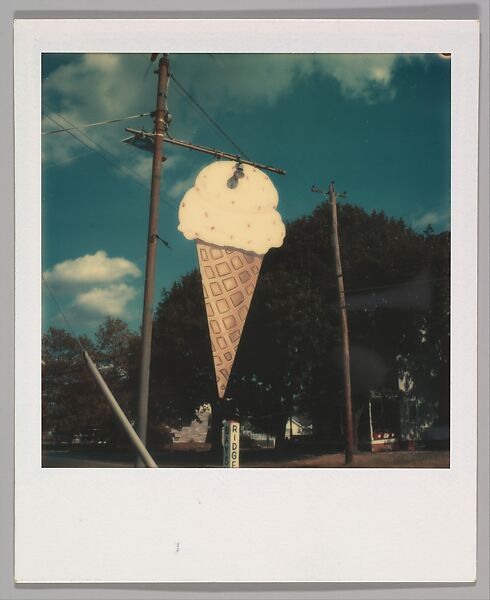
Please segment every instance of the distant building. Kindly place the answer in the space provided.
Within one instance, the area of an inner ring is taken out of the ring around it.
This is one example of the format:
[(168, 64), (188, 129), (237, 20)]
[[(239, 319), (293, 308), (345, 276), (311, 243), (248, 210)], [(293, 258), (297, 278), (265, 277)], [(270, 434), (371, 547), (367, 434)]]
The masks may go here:
[(253, 446), (264, 448), (275, 448), (275, 436), (273, 436), (261, 431), (259, 431), (253, 427), (248, 421), (244, 421), (241, 425), (240, 429), (241, 443), (241, 447), (246, 447), (247, 440), (254, 445)]
[(285, 439), (292, 439), (303, 436), (309, 436), (313, 434), (313, 425), (312, 420), (308, 417), (304, 415), (299, 415), (297, 416), (290, 416), (286, 424), (285, 433)]
[(412, 446), (422, 443), (429, 444), (444, 445), (449, 442), (450, 433), (448, 426), (437, 426), (438, 411), (436, 402), (428, 402), (425, 398), (418, 396), (413, 393), (413, 383), (407, 372), (399, 381), (399, 388), (401, 392), (400, 401), (400, 438), (405, 445)]
[(437, 404), (413, 393), (413, 382), (407, 373), (399, 379), (397, 392), (383, 392), (371, 391), (368, 406), (368, 416), (361, 425), (361, 441), (364, 446), (369, 446), (372, 451), (388, 450), (400, 448), (405, 449), (414, 449), (421, 446), (447, 446), (449, 442), (449, 427), (437, 426)]
[(189, 443), (193, 442), (198, 443), (205, 443), (207, 436), (209, 423), (211, 412), (211, 408), (209, 404), (203, 404), (199, 410), (198, 415), (198, 420), (193, 421), (189, 426), (185, 426), (179, 429), (177, 428), (172, 428), (171, 433), (173, 437), (173, 443), (177, 444), (182, 443)]

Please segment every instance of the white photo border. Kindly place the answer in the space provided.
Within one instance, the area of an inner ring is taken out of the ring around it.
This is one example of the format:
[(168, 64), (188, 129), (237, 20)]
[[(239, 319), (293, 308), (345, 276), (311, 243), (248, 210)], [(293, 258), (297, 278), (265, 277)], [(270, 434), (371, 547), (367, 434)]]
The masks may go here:
[[(476, 579), (477, 319), (477, 222), (479, 27), (478, 21), (406, 20), (237, 20), (223, 19), (135, 20), (17, 20), (15, 26), (15, 151), (16, 252), (15, 381), (15, 578), (23, 583), (164, 582), (466, 582)], [(41, 52), (153, 52), (156, 48), (169, 52), (226, 52), (417, 53), (450, 52), (452, 57), (451, 145), (451, 469), (50, 469), (41, 469), (41, 384), (40, 373), (41, 323), (41, 135)]]

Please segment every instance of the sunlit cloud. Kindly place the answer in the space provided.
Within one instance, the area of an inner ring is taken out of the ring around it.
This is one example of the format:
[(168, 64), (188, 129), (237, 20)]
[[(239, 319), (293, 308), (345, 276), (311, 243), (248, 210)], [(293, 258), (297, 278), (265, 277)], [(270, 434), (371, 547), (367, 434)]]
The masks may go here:
[[(217, 117), (220, 111), (235, 107), (243, 112), (259, 104), (274, 105), (283, 95), (312, 78), (331, 78), (338, 83), (340, 91), (346, 98), (363, 99), (367, 102), (393, 98), (397, 93), (392, 80), (398, 64), (417, 58), (422, 59), (424, 55), (370, 54), (265, 54), (221, 55), (198, 54), (185, 57), (185, 70), (179, 71), (180, 55), (170, 56), (176, 76), (197, 98), (200, 103)], [(143, 56), (139, 54), (82, 54), (76, 59), (55, 69), (43, 83), (43, 132), (72, 124), (78, 125), (152, 111), (154, 102), (155, 82), (152, 70), (148, 71)], [(124, 133), (125, 123), (99, 127), (74, 133), (91, 146), (85, 135), (107, 148), (141, 177), (147, 177), (151, 165), (142, 158), (135, 158), (134, 154), (120, 143)], [(175, 83), (171, 81), (169, 91), (169, 108), (178, 115), (173, 126), (174, 134), (189, 140), (209, 124), (197, 115), (188, 98), (183, 97)], [(43, 159), (50, 163), (70, 164), (70, 159), (79, 151), (80, 141), (65, 133), (43, 136)], [(151, 119), (142, 119), (141, 124), (151, 125)], [(131, 124), (136, 128), (141, 125), (136, 121)]]
[(450, 223), (450, 214), (448, 209), (439, 211), (433, 210), (412, 218), (411, 221), (411, 225), (416, 229), (422, 230), (430, 226), (436, 229), (440, 229), (445, 230), (449, 229)]
[(128, 276), (133, 277), (139, 277), (141, 272), (137, 265), (127, 259), (120, 257), (109, 258), (105, 251), (101, 250), (92, 255), (87, 255), (74, 259), (66, 260), (57, 264), (51, 269), (44, 272), (43, 275), (48, 284), (63, 285), (91, 285), (99, 283), (110, 283), (118, 281)]
[(136, 297), (137, 293), (136, 289), (132, 286), (122, 283), (120, 284), (114, 284), (104, 287), (95, 287), (89, 291), (78, 294), (75, 298), (71, 308), (72, 312), (76, 309), (83, 313), (99, 317), (112, 316), (121, 318), (126, 316), (126, 309), (128, 302)]
[[(87, 255), (57, 263), (53, 268), (44, 272), (43, 276), (50, 289), (55, 291), (57, 296), (66, 298), (64, 304), (65, 308), (64, 313), (68, 320), (78, 326), (94, 326), (103, 318), (107, 316), (126, 318), (131, 316), (128, 310), (128, 305), (138, 294), (138, 288), (123, 281), (128, 278), (137, 278), (141, 276), (141, 271), (133, 262), (121, 257), (109, 257), (105, 251), (101, 250), (92, 255)], [(60, 325), (64, 324), (64, 316), (60, 313), (53, 319)]]

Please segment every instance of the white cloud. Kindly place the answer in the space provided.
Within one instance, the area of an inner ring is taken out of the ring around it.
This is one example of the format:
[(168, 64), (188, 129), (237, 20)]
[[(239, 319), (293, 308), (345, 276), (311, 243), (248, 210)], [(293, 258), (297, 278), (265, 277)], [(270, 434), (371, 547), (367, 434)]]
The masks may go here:
[(134, 79), (131, 67), (134, 63), (134, 58), (127, 55), (117, 54), (102, 54), (90, 53), (81, 55), (79, 59), (63, 65), (53, 71), (43, 85), (44, 100), (50, 105), (52, 99), (57, 101), (65, 116), (76, 119), (90, 118), (95, 113), (99, 115), (101, 120), (107, 118), (114, 118), (115, 112), (138, 106), (135, 112), (151, 111), (151, 107), (141, 107), (141, 90), (139, 79)]
[(177, 199), (181, 199), (188, 190), (193, 186), (196, 179), (197, 174), (193, 171), (191, 174), (184, 178), (177, 181), (165, 192), (170, 198)]
[[(134, 159), (131, 166), (131, 170), (140, 178), (148, 182), (150, 186), (152, 167), (152, 154), (142, 151), (134, 150), (135, 154)], [(168, 156), (165, 150), (166, 159), (163, 164), (163, 176), (164, 178), (166, 173), (174, 171), (179, 165), (185, 162), (185, 160), (182, 154), (172, 154)]]
[(450, 222), (450, 216), (448, 210), (443, 210), (439, 211), (430, 211), (421, 215), (416, 217), (412, 217), (411, 222), (412, 226), (416, 229), (426, 229), (430, 225), (435, 228), (445, 230), (449, 228)]
[[(81, 153), (82, 146), (75, 138), (67, 133), (56, 133), (43, 136), (42, 151), (42, 156), (44, 165), (68, 163)], [(67, 127), (67, 123), (63, 122), (58, 116), (48, 111), (42, 118), (41, 128), (43, 132), (48, 132)], [(86, 146), (87, 153), (90, 151)], [(52, 118), (48, 116), (50, 113)]]
[[(43, 116), (42, 130), (47, 131), (73, 125), (77, 126), (152, 111), (154, 103), (154, 78), (144, 76), (145, 67), (141, 55), (119, 54), (93, 54), (83, 54), (78, 58), (55, 69), (43, 83)], [(88, 144), (92, 143), (82, 134), (85, 134), (129, 163), (134, 157), (135, 150), (129, 150), (119, 142), (127, 134), (124, 130), (128, 123), (121, 122), (114, 125), (91, 128), (75, 134)], [(43, 137), (43, 159), (50, 162), (56, 162), (68, 158), (80, 150), (80, 143), (67, 133), (58, 133)], [(140, 122), (147, 125), (151, 122), (149, 118)], [(140, 121), (130, 121), (135, 127)]]
[[(65, 296), (67, 300), (65, 313), (70, 321), (78, 326), (95, 327), (107, 316), (123, 318), (129, 318), (128, 305), (138, 294), (137, 288), (124, 282), (124, 278), (130, 278), (140, 277), (141, 271), (133, 262), (121, 257), (108, 257), (105, 251), (101, 250), (92, 255), (87, 255), (58, 263), (51, 270), (45, 271), (43, 275), (49, 286), (56, 290), (56, 295)], [(58, 314), (55, 321), (64, 324), (62, 315)]]
[(372, 92), (384, 92), (384, 97), (392, 97), (396, 94), (392, 84), (392, 79), (396, 63), (400, 60), (407, 60), (407, 57), (394, 54), (361, 54), (357, 55), (340, 54), (336, 55), (320, 55), (316, 60), (318, 70), (325, 75), (335, 78), (339, 83), (341, 89), (345, 96), (363, 98), (371, 103), (375, 98)]
[(135, 288), (126, 284), (123, 283), (119, 284), (115, 284), (104, 287), (95, 287), (89, 291), (78, 294), (70, 307), (72, 312), (80, 311), (82, 316), (100, 317), (102, 318), (108, 315), (115, 317), (125, 317), (128, 302), (136, 297), (137, 293)]
[[(172, 68), (179, 80), (219, 122), (221, 111), (230, 111), (246, 117), (259, 105), (273, 106), (282, 95), (313, 78), (331, 78), (337, 81), (345, 98), (359, 98), (372, 103), (381, 97), (387, 99), (394, 97), (393, 75), (398, 61), (413, 60), (413, 56), (390, 54), (281, 54), (216, 55), (212, 58), (207, 54), (196, 54), (191, 56), (175, 55), (170, 57)], [(155, 78), (152, 67), (148, 70), (141, 54), (85, 54), (55, 69), (43, 83), (43, 131), (70, 126), (59, 115), (66, 117), (71, 124), (80, 125), (152, 111), (155, 103)], [(144, 126), (148, 129), (152, 128), (151, 118), (91, 128), (76, 133), (88, 146), (93, 145), (84, 134), (109, 151), (122, 167), (118, 174), (126, 178), (128, 169), (134, 171), (136, 178), (148, 181), (151, 168), (151, 156), (120, 143), (128, 123), (137, 128)], [(175, 113), (172, 132), (177, 138), (198, 140), (201, 129), (211, 126), (195, 113), (188, 100), (181, 95), (175, 82), (171, 80), (169, 90), (169, 110)], [(66, 132), (43, 136), (43, 161), (50, 164), (70, 165), (81, 150), (81, 144)], [(180, 164), (181, 151), (172, 149), (163, 170), (171, 170)]]
[(164, 149), (164, 153), (166, 157), (163, 167), (164, 171), (172, 171), (176, 169), (180, 165), (186, 162), (185, 158), (184, 158), (183, 154), (177, 154), (173, 153), (173, 154), (167, 156), (166, 149), (170, 146), (168, 145)]
[[(239, 102), (240, 108), (258, 103), (273, 104), (282, 94), (309, 77), (328, 76), (337, 79), (345, 96), (371, 97), (371, 85), (387, 88), (391, 85), (393, 73), (398, 60), (413, 60), (413, 56), (390, 54), (265, 54), (219, 55), (219, 66), (206, 54), (197, 54), (189, 56), (176, 55), (170, 57), (176, 77), (188, 88), (196, 91), (196, 96), (205, 106), (229, 108), (231, 101)], [(53, 71), (43, 85), (43, 100), (45, 104), (45, 112), (49, 114), (53, 103), (69, 119), (78, 124), (151, 111), (154, 107), (155, 85), (154, 75), (146, 70), (143, 56), (128, 54), (83, 54), (79, 59), (59, 67)], [(188, 107), (188, 101), (183, 99), (175, 83), (171, 79), (169, 94), (175, 105)], [(185, 68), (179, 69), (180, 62), (185, 60)], [(121, 134), (121, 127), (116, 127), (117, 133)], [(49, 130), (56, 126), (51, 122)], [(91, 130), (90, 136), (97, 131)], [(171, 101), (169, 107), (172, 112)]]
[[(149, 186), (151, 181), (152, 163), (152, 155), (149, 153), (140, 150), (138, 154), (135, 156), (131, 166), (131, 170), (140, 178), (147, 181)], [(135, 154), (139, 151), (138, 150), (134, 150)]]
[[(398, 61), (413, 60), (416, 55), (378, 54), (278, 54), (265, 55), (255, 54), (234, 56), (229, 54), (220, 56), (220, 68), (212, 64), (205, 54), (186, 62), (184, 85), (198, 91), (197, 96), (206, 106), (227, 108), (238, 102), (240, 107), (260, 103), (273, 105), (281, 95), (302, 84), (310, 77), (331, 77), (339, 83), (341, 91), (348, 98), (357, 97), (372, 102), (382, 93), (385, 98), (393, 97), (395, 93), (393, 86), (393, 75)], [(178, 73), (178, 59), (177, 57), (176, 76)]]
[(66, 260), (55, 265), (52, 269), (42, 273), (47, 282), (59, 285), (91, 285), (99, 283), (106, 284), (120, 280), (128, 276), (133, 277), (139, 277), (141, 273), (140, 269), (133, 262), (121, 257), (110, 258), (105, 251), (101, 250), (92, 255), (87, 255), (71, 260)]

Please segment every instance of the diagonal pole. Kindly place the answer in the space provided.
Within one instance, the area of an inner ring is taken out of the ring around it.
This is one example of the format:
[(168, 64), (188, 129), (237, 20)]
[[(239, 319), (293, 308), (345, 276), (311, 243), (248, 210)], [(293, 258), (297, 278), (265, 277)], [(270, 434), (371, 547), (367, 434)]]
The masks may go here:
[[(138, 406), (138, 411), (136, 425), (137, 434), (146, 447), (147, 436), (148, 406), (153, 313), (158, 225), (158, 216), (163, 150), (163, 135), (166, 129), (167, 111), (167, 95), (169, 75), (169, 66), (168, 57), (165, 53), (159, 61), (158, 73), (157, 98), (155, 116), (155, 132), (152, 169), (151, 190), (146, 263), (143, 313), (142, 325), (141, 355)], [(144, 466), (139, 456), (135, 465), (139, 467)]]
[(118, 420), (128, 437), (145, 467), (152, 468), (157, 468), (157, 465), (140, 439), (133, 428), (102, 376), (88, 353), (84, 351), (83, 355), (88, 368), (95, 381), (104, 395)]

